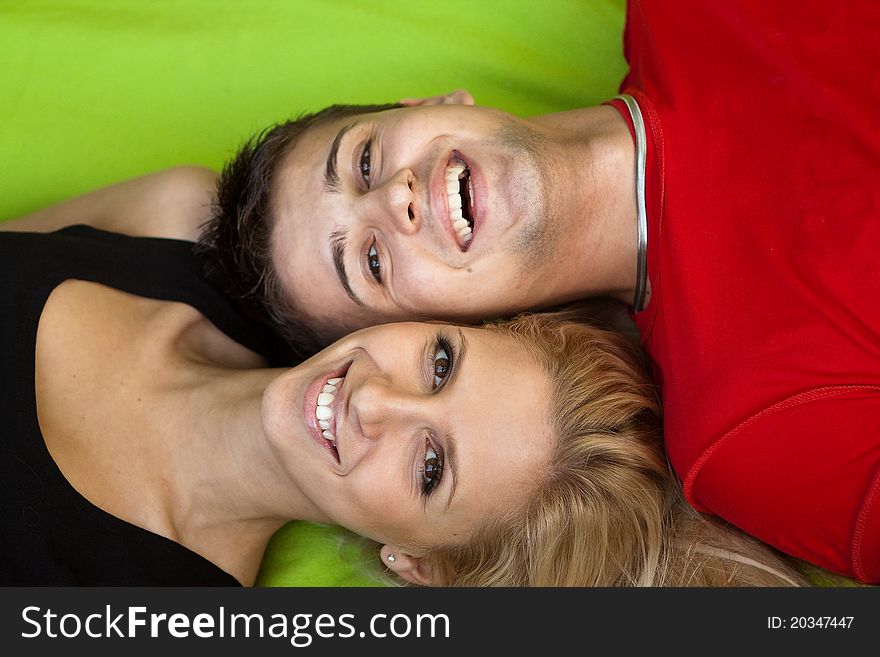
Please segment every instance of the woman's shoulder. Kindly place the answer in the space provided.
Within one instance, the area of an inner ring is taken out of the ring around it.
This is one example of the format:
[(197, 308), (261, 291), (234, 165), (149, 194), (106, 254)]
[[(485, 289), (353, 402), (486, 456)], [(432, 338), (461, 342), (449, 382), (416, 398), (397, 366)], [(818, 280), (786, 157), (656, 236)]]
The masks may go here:
[(125, 229), (116, 231), (136, 236), (163, 237), (196, 241), (202, 225), (210, 217), (213, 204), (218, 176), (217, 172), (207, 168), (196, 166), (182, 166), (164, 170), (143, 179), (143, 186), (138, 190), (136, 202), (145, 206), (138, 209), (138, 215), (127, 218)]
[(218, 175), (216, 171), (200, 166), (178, 166), (110, 185), (61, 202), (14, 220), (0, 224), (0, 230), (13, 231), (48, 232), (83, 223), (103, 230), (139, 237), (161, 237), (195, 241), (204, 222), (210, 217)]

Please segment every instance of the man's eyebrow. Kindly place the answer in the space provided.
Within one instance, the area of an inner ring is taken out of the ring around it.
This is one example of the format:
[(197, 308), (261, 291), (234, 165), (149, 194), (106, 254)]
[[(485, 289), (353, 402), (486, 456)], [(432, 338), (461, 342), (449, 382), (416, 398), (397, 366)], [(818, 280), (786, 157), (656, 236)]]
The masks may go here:
[[(447, 512), (455, 495), (459, 462), (457, 456), (457, 443), (453, 435), (449, 431), (446, 434), (446, 456), (452, 467), (450, 469), (452, 480), (445, 508)], [(446, 385), (448, 386), (453, 383), (456, 376), (464, 362), (467, 351), (468, 344), (463, 332), (459, 327), (459, 350), (451, 377)]]
[(344, 289), (349, 297), (359, 306), (365, 305), (357, 296), (354, 292), (351, 286), (344, 262), (344, 255), (347, 244), (347, 236), (345, 227), (341, 227), (331, 233), (330, 238), (331, 251), (335, 269), (338, 277)]
[(338, 150), (341, 142), (346, 133), (359, 122), (355, 121), (341, 128), (335, 137), (331, 145), (327, 158), (324, 179), (324, 186), (327, 191), (333, 193), (339, 193), (341, 189), (337, 168), (337, 162)]

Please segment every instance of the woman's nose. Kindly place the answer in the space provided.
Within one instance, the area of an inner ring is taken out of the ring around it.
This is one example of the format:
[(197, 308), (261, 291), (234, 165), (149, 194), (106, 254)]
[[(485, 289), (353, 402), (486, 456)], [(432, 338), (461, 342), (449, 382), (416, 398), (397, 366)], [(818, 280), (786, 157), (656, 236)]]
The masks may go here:
[(368, 210), (371, 220), (386, 228), (408, 235), (415, 234), (419, 229), (421, 221), (415, 191), (416, 179), (411, 169), (401, 169), (392, 177), (386, 180), (363, 197), (364, 202), (368, 204)]
[(424, 423), (426, 411), (426, 401), (423, 396), (409, 392), (382, 376), (374, 376), (361, 384), (351, 395), (350, 406), (356, 417), (363, 435), (370, 440), (377, 440), (413, 428), (420, 423)]

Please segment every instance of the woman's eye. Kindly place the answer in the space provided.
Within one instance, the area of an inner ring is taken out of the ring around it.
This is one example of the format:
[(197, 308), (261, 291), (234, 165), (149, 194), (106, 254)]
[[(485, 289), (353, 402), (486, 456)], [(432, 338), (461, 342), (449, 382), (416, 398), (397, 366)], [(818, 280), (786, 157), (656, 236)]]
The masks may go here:
[(381, 269), (381, 265), (377, 250), (374, 241), (368, 249), (367, 257), (369, 270), (378, 283), (382, 283)]
[(442, 457), (427, 439), (426, 444), (425, 458), (422, 473), (422, 489), (423, 495), (427, 496), (439, 485), (442, 478), (443, 468), (443, 461)]
[(371, 141), (368, 141), (365, 145), (359, 161), (358, 167), (363, 180), (368, 188), (370, 184), (371, 165), (370, 163), (371, 155)]
[(452, 360), (450, 355), (451, 349), (447, 351), (448, 347), (442, 345), (438, 345), (433, 357), (433, 386), (435, 389), (441, 386), (450, 372)]

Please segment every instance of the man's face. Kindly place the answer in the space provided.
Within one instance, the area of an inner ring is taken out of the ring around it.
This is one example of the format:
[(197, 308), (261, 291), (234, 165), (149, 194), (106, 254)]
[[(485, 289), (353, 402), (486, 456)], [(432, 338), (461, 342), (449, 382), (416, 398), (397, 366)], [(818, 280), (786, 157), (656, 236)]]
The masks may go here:
[(528, 307), (536, 297), (556, 238), (556, 222), (549, 210), (542, 138), (519, 118), (491, 108), (458, 105), (401, 108), (329, 122), (308, 130), (282, 163), (273, 188), (273, 259), (285, 289), (313, 321), (347, 331), (395, 320), (429, 318), (470, 321), (495, 317)]

